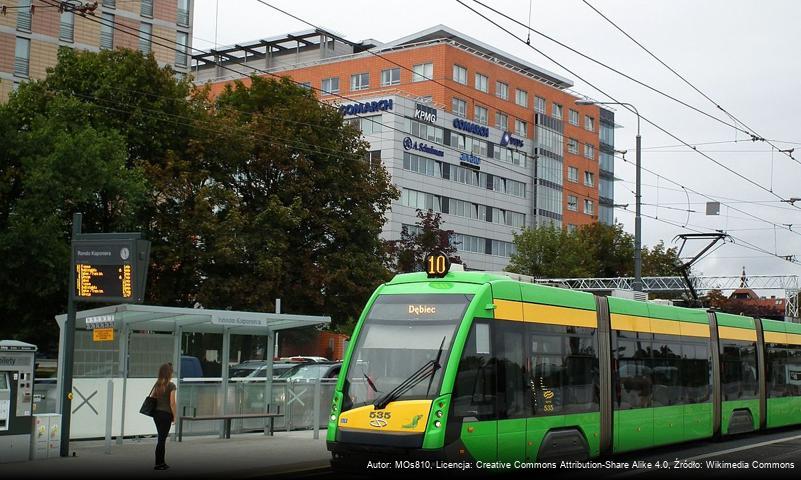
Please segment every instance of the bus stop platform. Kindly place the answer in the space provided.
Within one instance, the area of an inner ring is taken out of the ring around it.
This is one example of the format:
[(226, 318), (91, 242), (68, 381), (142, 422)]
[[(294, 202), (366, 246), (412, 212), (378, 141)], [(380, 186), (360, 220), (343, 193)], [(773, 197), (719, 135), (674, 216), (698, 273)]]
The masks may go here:
[(106, 446), (103, 440), (70, 441), (70, 457), (60, 457), (6, 464), (2, 468), (3, 478), (48, 478), (52, 479), (73, 478), (101, 478), (115, 480), (121, 478), (147, 479), (152, 478), (260, 478), (278, 475), (285, 476), (323, 469), (329, 466), (330, 454), (326, 449), (324, 429), (316, 440), (311, 431), (276, 432), (274, 436), (265, 436), (263, 432), (238, 434), (229, 439), (221, 439), (216, 436), (198, 436), (185, 438), (183, 442), (176, 442), (169, 438), (166, 445), (166, 460), (170, 468), (163, 471), (154, 471), (156, 436), (126, 440), (123, 445), (112, 444), (110, 454), (106, 454)]

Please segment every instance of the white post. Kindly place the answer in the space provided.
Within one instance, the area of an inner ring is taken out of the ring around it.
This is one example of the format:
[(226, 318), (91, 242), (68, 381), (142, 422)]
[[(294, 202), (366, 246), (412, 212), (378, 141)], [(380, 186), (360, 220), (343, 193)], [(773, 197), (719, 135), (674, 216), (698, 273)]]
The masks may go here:
[(113, 379), (109, 379), (107, 383), (107, 393), (106, 416), (105, 448), (105, 454), (111, 454), (111, 447), (113, 408), (113, 394), (114, 388)]
[[(173, 365), (174, 377), (176, 386), (180, 387), (181, 369), (182, 343), (182, 336), (183, 330), (181, 326), (176, 326), (174, 333), (174, 340)], [(179, 397), (181, 389), (177, 388), (175, 393), (176, 397), (176, 417), (183, 414), (178, 408), (180, 402)], [(175, 423), (176, 427), (173, 433), (173, 441), (177, 441), (177, 431), (178, 419), (176, 418)]]
[[(221, 384), (222, 397), (221, 414), (225, 416), (227, 409), (227, 398), (229, 373), (228, 371), (229, 367), (230, 345), (230, 329), (225, 327), (223, 335), (222, 370), (221, 375), (222, 379)], [(221, 429), (220, 438), (224, 438), (224, 432), (225, 420), (221, 420)]]
[(128, 362), (128, 356), (129, 338), (130, 332), (128, 326), (124, 325), (122, 329), (122, 334), (120, 337), (120, 366), (122, 371), (123, 381), (123, 385), (121, 401), (121, 417), (120, 434), (117, 438), (117, 445), (123, 445), (125, 418), (125, 403), (127, 392)]
[(313, 412), (314, 432), (313, 436), (314, 440), (319, 439), (320, 413), (320, 407), (321, 385), (321, 378), (317, 377), (315, 384), (314, 393), (313, 408)]
[[(273, 394), (272, 392), (273, 382), (272, 383), (273, 369), (274, 345), (272, 335), (276, 335), (270, 329), (268, 335), (266, 342), (265, 357), (267, 362), (266, 365), (265, 384), (264, 397), (264, 413), (271, 413), (269, 408), (273, 400)], [(264, 432), (266, 436), (268, 433), (268, 424), (269, 419), (265, 417), (265, 425)], [(271, 435), (275, 432), (269, 432)]]

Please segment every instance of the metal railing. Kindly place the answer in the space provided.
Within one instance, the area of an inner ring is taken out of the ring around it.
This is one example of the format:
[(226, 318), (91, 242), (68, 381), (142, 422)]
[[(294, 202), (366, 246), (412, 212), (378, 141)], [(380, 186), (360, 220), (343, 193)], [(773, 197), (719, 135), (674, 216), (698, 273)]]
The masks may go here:
[[(284, 416), (275, 418), (274, 429), (287, 431), (315, 429), (315, 420), (318, 428), (326, 428), (332, 398), (337, 379), (322, 379), (318, 388), (316, 380), (274, 380), (269, 411), (278, 411)], [(218, 415), (223, 413), (223, 402), (225, 402), (225, 414), (261, 413), (265, 411), (265, 387), (263, 379), (243, 381), (230, 381), (224, 399), (221, 391), (219, 381), (184, 381), (180, 383), (177, 408), (180, 415), (187, 416)], [(185, 422), (183, 435), (201, 435), (216, 434), (220, 432), (220, 421), (207, 421)], [(264, 430), (265, 419), (239, 419), (232, 422), (232, 433)], [(315, 401), (315, 392), (319, 388), (319, 398)]]

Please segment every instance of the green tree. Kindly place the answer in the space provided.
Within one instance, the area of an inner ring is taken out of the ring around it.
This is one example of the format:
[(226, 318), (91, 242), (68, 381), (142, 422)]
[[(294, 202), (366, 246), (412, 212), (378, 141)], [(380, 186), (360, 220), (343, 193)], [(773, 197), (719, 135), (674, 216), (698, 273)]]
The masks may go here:
[(0, 280), (0, 316), (6, 320), (0, 324), (0, 337), (22, 338), (38, 344), (42, 350), (54, 349), (58, 336), (53, 316), (64, 311), (66, 304), (67, 277), (69, 270), (69, 242), (72, 212), (85, 212), (87, 230), (126, 231), (134, 227), (136, 214), (145, 200), (146, 183), (141, 169), (126, 167), (126, 145), (123, 138), (112, 129), (95, 127), (75, 120), (85, 116), (85, 107), (77, 100), (56, 96), (49, 101), (45, 110), (26, 119), (11, 114), (27, 96), (29, 86), (23, 85), (18, 96), (12, 95), (8, 104), (0, 107), (0, 117), (14, 125), (17, 134), (7, 137), (6, 155), (0, 168), (9, 180), (8, 187), (0, 192), (0, 202), (3, 206), (0, 234), (0, 258), (4, 259)]
[(431, 252), (438, 251), (447, 256), (452, 263), (462, 263), (461, 258), (456, 255), (457, 250), (456, 245), (451, 243), (451, 239), (454, 234), (454, 230), (445, 230), (441, 228), (443, 222), (440, 213), (436, 213), (431, 210), (423, 211), (417, 208), (416, 213), (419, 220), (415, 223), (416, 228), (412, 230), (404, 228), (401, 233), (401, 239), (387, 242), (387, 247), (391, 269), (398, 273), (424, 271), (423, 262), (426, 255)]
[(642, 251), (642, 272), (643, 276), (675, 276), (679, 274), (677, 268), (681, 263), (678, 257), (676, 247), (665, 248), (664, 242), (660, 240), (657, 244), (650, 248), (644, 247)]
[(514, 234), (514, 243), (517, 251), (512, 256), (506, 270), (512, 272), (542, 278), (571, 277), (593, 276), (593, 259), (582, 245), (577, 235), (569, 233), (565, 230), (549, 225), (537, 228), (526, 228), (522, 232)]
[[(572, 277), (620, 277), (633, 276), (634, 264), (634, 244), (632, 235), (624, 232), (621, 224), (609, 225), (594, 223), (580, 227), (572, 233), (550, 226), (526, 230), (513, 236), (517, 252), (513, 255), (507, 269), (509, 271), (543, 278)], [(677, 274), (675, 267), (679, 261), (676, 248), (666, 248), (661, 240), (652, 248), (642, 247), (643, 276), (673, 276)]]

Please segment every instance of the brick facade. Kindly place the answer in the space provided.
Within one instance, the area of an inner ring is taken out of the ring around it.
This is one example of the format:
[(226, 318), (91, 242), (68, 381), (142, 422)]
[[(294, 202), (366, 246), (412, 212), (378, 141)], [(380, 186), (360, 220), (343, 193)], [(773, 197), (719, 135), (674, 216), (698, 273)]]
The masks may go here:
[[(18, 25), (18, 9), (10, 9), (5, 16), (0, 15), (0, 101), (5, 101), (15, 85), (30, 79), (42, 79), (46, 74), (46, 69), (56, 65), (58, 47), (86, 49), (96, 51), (100, 50), (102, 13), (113, 14), (116, 28), (113, 33), (114, 48), (127, 48), (136, 50), (140, 48), (139, 32), (142, 21), (152, 25), (151, 50), (160, 65), (169, 65), (179, 73), (189, 74), (187, 66), (175, 66), (175, 51), (171, 48), (158, 46), (154, 42), (169, 44), (175, 42), (177, 31), (186, 32), (191, 40), (191, 21), (193, 4), (190, 0), (189, 25), (181, 26), (176, 24), (178, 1), (174, 0), (153, 0), (153, 16), (141, 16), (141, 1), (117, 0), (115, 7), (103, 7), (101, 0), (93, 14), (74, 13), (72, 41), (59, 38), (62, 15), (51, 0), (32, 0), (31, 27), (29, 31)], [(17, 37), (30, 39), (31, 43), (28, 61), (28, 77), (14, 73), (14, 54)], [(8, 6), (19, 6), (19, 0), (10, 0), (3, 3)], [(170, 41), (158, 39), (158, 35)]]

